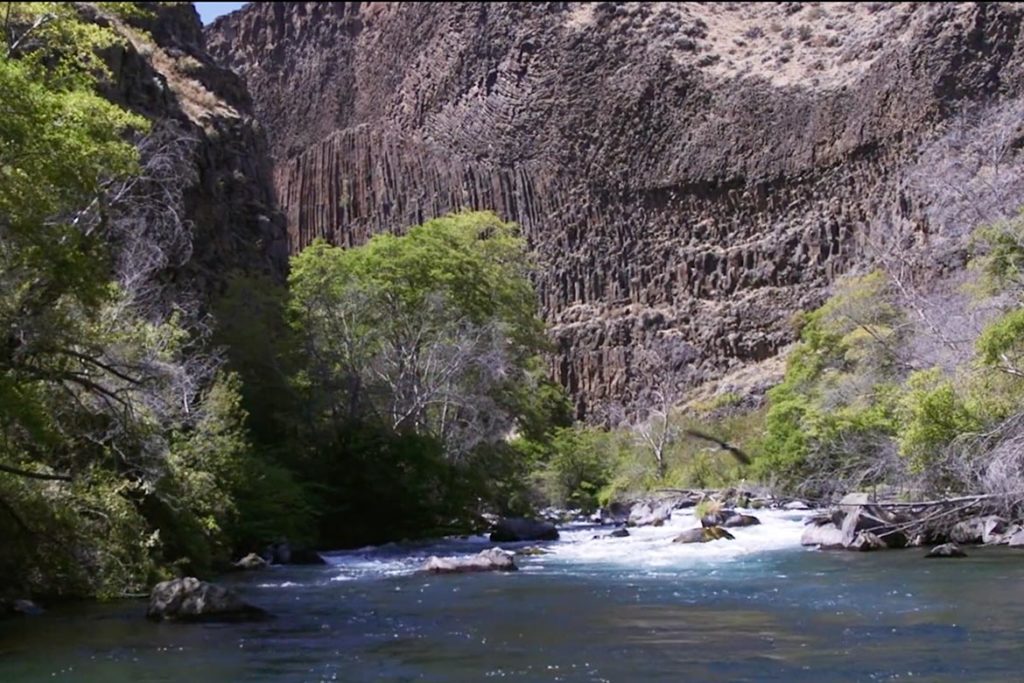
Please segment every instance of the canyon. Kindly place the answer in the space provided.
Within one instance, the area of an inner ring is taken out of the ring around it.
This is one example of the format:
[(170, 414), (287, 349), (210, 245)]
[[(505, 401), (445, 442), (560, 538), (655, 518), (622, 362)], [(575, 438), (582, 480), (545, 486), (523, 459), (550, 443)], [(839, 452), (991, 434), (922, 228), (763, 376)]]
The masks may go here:
[[(244, 79), (258, 124), (267, 136), (274, 194), (284, 217), (286, 248), (293, 255), (318, 237), (347, 247), (460, 208), (489, 209), (519, 224), (536, 256), (537, 303), (554, 339), (549, 371), (572, 395), (578, 418), (608, 422), (642, 410), (657, 398), (770, 363), (795, 337), (792, 315), (822, 303), (836, 277), (886, 259), (899, 259), (927, 286), (963, 269), (969, 230), (1008, 213), (1024, 201), (1019, 98), (1024, 81), (1023, 8), (1007, 3), (295, 3), (252, 3), (205, 28), (206, 50)], [(755, 372), (755, 390), (772, 380)]]

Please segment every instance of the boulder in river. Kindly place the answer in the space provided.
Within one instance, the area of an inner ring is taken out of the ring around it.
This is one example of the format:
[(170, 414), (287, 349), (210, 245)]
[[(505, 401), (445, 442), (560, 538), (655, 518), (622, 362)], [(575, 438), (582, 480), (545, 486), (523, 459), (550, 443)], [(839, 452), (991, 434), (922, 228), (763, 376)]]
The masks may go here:
[(994, 543), (998, 542), (1007, 528), (1007, 522), (1002, 518), (995, 515), (989, 515), (970, 518), (958, 523), (949, 531), (949, 539), (955, 543), (967, 544)]
[(673, 539), (673, 543), (703, 543), (718, 540), (734, 540), (735, 537), (730, 533), (721, 527), (697, 527), (683, 532)]
[(435, 556), (430, 557), (424, 565), (423, 570), (428, 572), (442, 574), (493, 571), (514, 571), (518, 569), (511, 554), (498, 548), (490, 548), (470, 557), (455, 557), (443, 558)]
[(232, 565), (235, 568), (241, 570), (257, 570), (266, 568), (269, 564), (264, 558), (254, 553), (250, 553), (239, 560)]
[(805, 502), (800, 500), (795, 500), (788, 502), (782, 506), (782, 510), (790, 511), (811, 510), (810, 506)]
[(724, 526), (726, 519), (736, 514), (732, 509), (716, 509), (708, 512), (701, 516), (700, 521), (701, 525), (706, 528)]
[(851, 542), (846, 545), (847, 549), (861, 551), (868, 551), (886, 549), (888, 546), (880, 537), (869, 531), (859, 531)]
[(194, 577), (185, 577), (162, 582), (153, 588), (147, 613), (147, 618), (158, 621), (244, 621), (265, 619), (270, 616), (267, 612), (244, 601), (232, 591), (220, 585), (202, 581)]
[(967, 557), (967, 554), (955, 543), (946, 543), (932, 548), (925, 556), (925, 558), (958, 558)]
[(722, 522), (722, 526), (727, 528), (744, 527), (758, 525), (761, 523), (757, 517), (733, 512)]
[(631, 526), (661, 526), (670, 518), (674, 510), (694, 506), (695, 502), (692, 496), (684, 494), (679, 494), (639, 501), (632, 506), (627, 523)]
[(825, 518), (816, 518), (811, 520), (806, 527), (801, 538), (801, 544), (805, 546), (818, 546), (822, 549), (844, 549), (844, 534), (832, 521)]
[(558, 540), (559, 534), (555, 525), (549, 522), (524, 518), (504, 518), (498, 522), (490, 536), (491, 542), (510, 542), (544, 540)]
[(294, 548), (291, 543), (286, 540), (268, 545), (261, 554), (262, 558), (271, 564), (314, 565), (323, 565), (327, 562), (316, 552), (307, 548)]
[(1011, 547), (1020, 548), (1024, 548), (1024, 530), (1021, 530), (1008, 537), (1007, 544)]

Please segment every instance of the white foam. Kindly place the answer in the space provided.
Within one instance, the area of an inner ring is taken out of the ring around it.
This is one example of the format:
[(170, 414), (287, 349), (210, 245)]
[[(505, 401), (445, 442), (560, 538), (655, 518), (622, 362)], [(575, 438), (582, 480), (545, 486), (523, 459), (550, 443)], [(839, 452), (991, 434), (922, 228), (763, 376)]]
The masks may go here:
[(559, 563), (627, 566), (631, 568), (649, 570), (684, 567), (699, 564), (726, 562), (746, 556), (790, 548), (800, 548), (800, 541), (808, 511), (740, 511), (759, 517), (761, 525), (729, 529), (736, 539), (704, 543), (676, 544), (671, 541), (682, 531), (700, 526), (691, 510), (679, 510), (662, 527), (631, 527), (629, 537), (592, 539), (594, 535), (609, 532), (592, 529), (567, 530), (562, 533), (563, 542), (552, 546), (551, 560)]
[[(570, 525), (560, 529), (561, 540), (542, 544), (549, 554), (525, 558), (520, 563), (522, 569), (531, 573), (551, 571), (566, 573), (593, 568), (626, 568), (649, 576), (703, 564), (726, 564), (740, 558), (788, 548), (799, 549), (804, 521), (813, 511), (740, 511), (759, 517), (761, 525), (729, 529), (736, 539), (692, 544), (676, 544), (671, 541), (682, 531), (700, 526), (691, 509), (678, 510), (664, 526), (629, 528), (630, 536), (622, 538), (592, 538), (609, 534), (612, 528), (587, 525)], [(489, 543), (485, 535), (465, 538), (449, 538), (432, 545), (414, 544), (392, 544), (324, 554), (325, 559), (338, 572), (331, 581), (346, 581), (410, 575), (417, 572), (430, 555), (448, 556), (474, 553), (497, 544)], [(528, 544), (512, 544), (512, 548)]]

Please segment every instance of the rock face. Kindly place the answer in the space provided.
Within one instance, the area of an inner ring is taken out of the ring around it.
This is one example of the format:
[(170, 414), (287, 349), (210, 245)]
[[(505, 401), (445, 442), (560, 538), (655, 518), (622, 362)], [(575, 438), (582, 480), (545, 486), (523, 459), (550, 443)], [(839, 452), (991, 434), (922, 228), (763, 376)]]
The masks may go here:
[[(579, 414), (600, 420), (611, 400), (641, 407), (655, 377), (688, 386), (771, 356), (792, 340), (791, 313), (820, 304), (832, 279), (890, 247), (922, 258), (931, 278), (960, 265), (967, 206), (1009, 211), (1024, 197), (1016, 145), (1024, 64), (1021, 37), (1022, 8), (1009, 3), (337, 3), (253, 3), (206, 28), (209, 50), (245, 78), (274, 157), (274, 184), (287, 220), (289, 249), (295, 253), (318, 236), (349, 246), (460, 207), (489, 208), (520, 224), (539, 257), (538, 304), (558, 344), (550, 371), (573, 393)], [(1000, 139), (1000, 182), (981, 183), (985, 153)]]
[(506, 518), (499, 521), (490, 535), (491, 542), (511, 542), (541, 540), (556, 540), (560, 537), (555, 526), (549, 522), (522, 518)]
[[(140, 145), (141, 161), (147, 181), (139, 183), (136, 189), (162, 208), (154, 213), (181, 215), (185, 238), (170, 244), (166, 235), (154, 234), (149, 237), (164, 250), (165, 278), (176, 300), (188, 299), (188, 293), (205, 301), (222, 290), (226, 275), (234, 271), (265, 274), (281, 280), (288, 264), (284, 216), (277, 208), (272, 182), (272, 168), (265, 136), (254, 116), (244, 82), (230, 70), (217, 64), (206, 50), (200, 19), (190, 3), (150, 3), (151, 18), (133, 20), (136, 26), (127, 26), (82, 2), (81, 11), (92, 13), (91, 20), (111, 24), (126, 38), (125, 44), (104, 53), (114, 77), (105, 86), (106, 97), (148, 118), (153, 123), (149, 138)], [(135, 230), (168, 231), (159, 215), (139, 216)]]
[(430, 557), (424, 565), (423, 571), (441, 574), (478, 572), (487, 571), (515, 571), (519, 568), (515, 564), (512, 554), (506, 552), (498, 548), (492, 548), (480, 552), (476, 555), (464, 558), (440, 558), (436, 556)]
[(266, 612), (243, 601), (234, 593), (226, 588), (191, 577), (186, 577), (159, 583), (153, 588), (147, 613), (147, 618), (157, 621), (237, 621), (260, 620), (270, 617)]

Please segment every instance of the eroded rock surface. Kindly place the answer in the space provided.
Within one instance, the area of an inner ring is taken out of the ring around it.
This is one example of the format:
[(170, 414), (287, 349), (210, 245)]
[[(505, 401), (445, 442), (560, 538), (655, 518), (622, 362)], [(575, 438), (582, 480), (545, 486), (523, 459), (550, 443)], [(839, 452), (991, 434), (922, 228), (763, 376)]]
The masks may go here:
[(574, 395), (578, 415), (601, 420), (614, 402), (641, 408), (659, 376), (685, 387), (771, 357), (793, 339), (792, 313), (820, 304), (832, 279), (888, 250), (913, 259), (931, 279), (962, 266), (964, 233), (988, 213), (1013, 209), (1024, 197), (1024, 178), (1018, 156), (1022, 77), (1021, 7), (1006, 3), (253, 3), (206, 28), (209, 50), (245, 77), (274, 158), (274, 181), (293, 254), (319, 236), (349, 246), (460, 207), (490, 208), (519, 223), (538, 255), (538, 304), (558, 344), (549, 369)]

